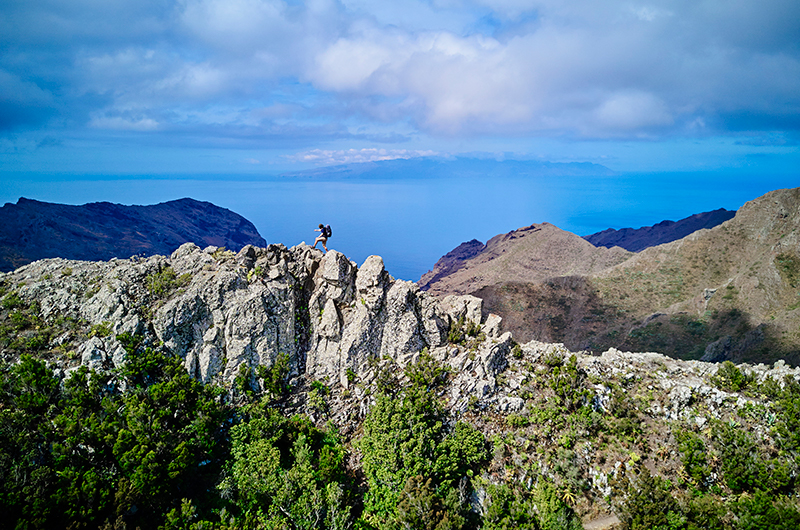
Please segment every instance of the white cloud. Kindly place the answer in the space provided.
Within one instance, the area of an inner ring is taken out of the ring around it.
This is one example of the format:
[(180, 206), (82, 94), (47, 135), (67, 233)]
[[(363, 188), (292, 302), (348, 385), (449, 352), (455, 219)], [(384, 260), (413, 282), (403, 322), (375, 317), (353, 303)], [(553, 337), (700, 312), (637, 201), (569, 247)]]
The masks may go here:
[(129, 119), (118, 116), (98, 116), (91, 119), (89, 126), (93, 128), (110, 130), (127, 131), (148, 132), (157, 130), (159, 126), (158, 122), (150, 118)]
[(331, 165), (353, 163), (358, 163), (423, 157), (436, 156), (438, 153), (428, 150), (381, 149), (373, 148), (365, 148), (363, 149), (333, 150), (324, 150), (316, 149), (304, 152), (288, 157), (292, 161), (299, 162), (314, 163), (320, 165)]
[[(0, 46), (20, 52), (0, 54), (0, 71), (10, 71), (28, 99), (54, 98), (41, 106), (82, 110), (84, 122), (93, 127), (163, 130), (172, 125), (211, 125), (252, 130), (277, 126), (281, 131), (302, 130), (309, 124), (325, 132), (398, 127), (407, 134), (431, 134), (455, 137), (550, 135), (602, 138), (680, 133), (742, 127), (778, 128), (800, 112), (800, 3), (793, 0), (679, 2), (675, 0), (416, 0), (400, 3), (383, 0), (175, 0), (171, 3), (126, 0), (102, 6), (90, 1), (72, 3), (66, 9), (22, 3), (0, 8)], [(4, 10), (10, 12), (26, 27), (14, 30), (4, 20)], [(741, 116), (757, 116), (757, 120), (744, 125)], [(35, 123), (21, 118), (14, 123)]]
[(594, 115), (596, 122), (600, 128), (604, 130), (624, 132), (637, 131), (646, 131), (651, 128), (671, 125), (674, 121), (663, 101), (651, 94), (635, 91), (613, 94), (607, 99), (595, 110)]

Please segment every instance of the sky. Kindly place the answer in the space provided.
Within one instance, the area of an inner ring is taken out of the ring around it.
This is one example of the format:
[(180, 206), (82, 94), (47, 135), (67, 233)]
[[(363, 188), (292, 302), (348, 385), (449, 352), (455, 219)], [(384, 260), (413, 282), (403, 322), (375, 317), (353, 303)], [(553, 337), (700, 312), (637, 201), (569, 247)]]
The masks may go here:
[[(596, 212), (590, 195), (572, 203), (564, 198), (587, 192), (575, 178), (561, 179), (550, 174), (537, 180), (561, 206), (575, 210), (559, 219), (605, 215), (611, 228), (614, 215), (635, 227), (658, 222), (660, 213), (634, 219), (624, 213), (648, 209), (630, 201), (650, 201), (655, 212), (670, 211), (695, 192), (709, 199), (697, 209), (734, 208), (764, 192), (800, 182), (800, 1), (789, 0), (159, 0), (3, 0), (0, 13), (0, 202), (15, 202), (18, 196), (74, 204), (103, 200), (125, 204), (155, 202), (189, 196), (218, 203), (248, 216), (255, 208), (247, 189), (287, 174), (321, 175), (339, 165), (396, 160), (474, 160), (597, 165), (609, 202)], [(419, 187), (411, 181), (400, 195), (441, 192), (443, 186)], [(390, 185), (373, 194), (363, 193), (364, 201), (391, 201)], [(508, 179), (487, 173), (482, 179), (503, 188)], [(442, 254), (460, 242), (447, 240), (429, 255)], [(270, 219), (254, 222), (269, 241)], [(419, 175), (393, 173), (386, 179), (416, 179)], [(682, 183), (679, 187), (651, 187), (655, 181)]]
[(341, 163), (397, 158), (470, 155), (600, 163), (618, 171), (717, 170), (752, 168), (786, 173), (798, 167), (798, 129), (800, 125), (800, 3), (795, 0), (605, 0), (339, 0), (6, 0), (0, 4), (0, 169), (5, 173), (249, 173), (289, 171)]

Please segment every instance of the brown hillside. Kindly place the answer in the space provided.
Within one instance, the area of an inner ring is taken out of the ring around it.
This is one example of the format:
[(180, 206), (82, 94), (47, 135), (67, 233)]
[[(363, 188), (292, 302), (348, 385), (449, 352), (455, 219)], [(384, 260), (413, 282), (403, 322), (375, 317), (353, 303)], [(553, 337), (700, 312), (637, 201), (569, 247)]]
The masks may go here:
[[(440, 260), (432, 271), (423, 276), (420, 282), (421, 288), (435, 294), (462, 294), (473, 293), (484, 287), (509, 282), (528, 282), (563, 276), (588, 275), (624, 261), (632, 254), (618, 247), (610, 249), (596, 247), (582, 238), (548, 223), (536, 224), (493, 237), (476, 253), (476, 241), (461, 245), (457, 250), (469, 245), (470, 252), (462, 252), (469, 257), (447, 261), (456, 251), (452, 252)], [(449, 268), (449, 274), (443, 274)]]
[(800, 189), (774, 191), (743, 206), (732, 219), (710, 230), (700, 230), (680, 240), (647, 249), (614, 266), (568, 277), (519, 279), (484, 283), (480, 288), (466, 291), (484, 298), (486, 310), (503, 316), (505, 329), (512, 330), (518, 341), (533, 339), (563, 342), (572, 349), (600, 350), (611, 346), (632, 351), (658, 351), (675, 357), (767, 361), (783, 358), (796, 364), (800, 359)]

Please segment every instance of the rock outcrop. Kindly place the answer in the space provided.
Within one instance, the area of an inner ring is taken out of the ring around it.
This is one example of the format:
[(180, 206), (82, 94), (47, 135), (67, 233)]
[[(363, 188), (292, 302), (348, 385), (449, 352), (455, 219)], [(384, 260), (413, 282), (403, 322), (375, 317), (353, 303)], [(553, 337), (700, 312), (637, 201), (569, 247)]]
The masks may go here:
[[(124, 361), (126, 351), (116, 337), (121, 333), (140, 334), (153, 344), (158, 344), (182, 358), (188, 371), (201, 381), (217, 381), (229, 384), (242, 372), (242, 367), (272, 366), (279, 355), (286, 354), (293, 374), (348, 386), (348, 372), (363, 373), (373, 360), (390, 359), (404, 365), (426, 347), (443, 359), (457, 356), (448, 348), (448, 334), (454, 326), (481, 322), (481, 300), (470, 296), (452, 296), (440, 301), (422, 292), (415, 283), (393, 279), (385, 270), (382, 258), (371, 255), (360, 268), (336, 250), (324, 254), (304, 244), (291, 248), (276, 244), (263, 249), (247, 245), (238, 254), (215, 247), (200, 248), (187, 242), (168, 257), (160, 256), (103, 262), (70, 261), (62, 259), (41, 260), (0, 277), (0, 281), (24, 300), (37, 302), (42, 320), (49, 321), (60, 318), (82, 323), (82, 329), (63, 332), (57, 339), (72, 360), (96, 367), (118, 365)], [(479, 376), (473, 383), (489, 390), (512, 342), (510, 335), (496, 336), (497, 321), (489, 319), (485, 330), (493, 336), (477, 346), (470, 359), (458, 358)]]

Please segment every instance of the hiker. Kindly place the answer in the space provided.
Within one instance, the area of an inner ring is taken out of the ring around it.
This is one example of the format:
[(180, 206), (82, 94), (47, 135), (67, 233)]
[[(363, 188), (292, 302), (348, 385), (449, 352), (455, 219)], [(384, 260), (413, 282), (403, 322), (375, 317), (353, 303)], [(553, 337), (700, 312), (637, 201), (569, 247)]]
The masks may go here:
[(314, 244), (311, 248), (316, 248), (317, 243), (321, 242), (325, 252), (328, 252), (327, 245), (326, 247), (327, 239), (332, 236), (332, 231), (329, 225), (324, 225), (320, 223), (318, 229), (314, 230), (322, 233), (315, 239)]

